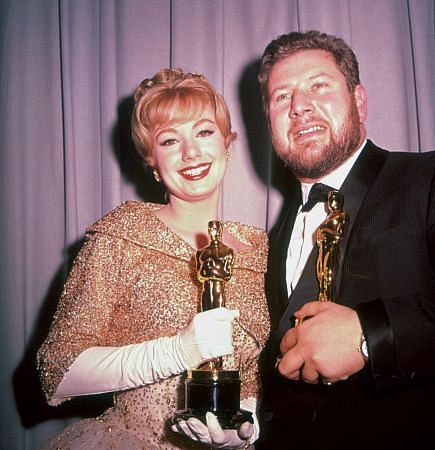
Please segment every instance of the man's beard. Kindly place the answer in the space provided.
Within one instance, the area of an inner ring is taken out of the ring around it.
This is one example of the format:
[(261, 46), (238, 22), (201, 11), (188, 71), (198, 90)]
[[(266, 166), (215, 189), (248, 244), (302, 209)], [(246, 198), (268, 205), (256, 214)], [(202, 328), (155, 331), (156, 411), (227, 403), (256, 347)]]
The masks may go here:
[(358, 111), (355, 102), (352, 102), (350, 110), (338, 134), (331, 133), (330, 144), (320, 144), (317, 142), (308, 142), (303, 148), (299, 147), (298, 151), (294, 152), (290, 150), (288, 144), (279, 141), (272, 137), (272, 141), (278, 156), (293, 172), (298, 179), (310, 179), (317, 180), (328, 174), (338, 167), (350, 157), (357, 149), (360, 143), (361, 136)]

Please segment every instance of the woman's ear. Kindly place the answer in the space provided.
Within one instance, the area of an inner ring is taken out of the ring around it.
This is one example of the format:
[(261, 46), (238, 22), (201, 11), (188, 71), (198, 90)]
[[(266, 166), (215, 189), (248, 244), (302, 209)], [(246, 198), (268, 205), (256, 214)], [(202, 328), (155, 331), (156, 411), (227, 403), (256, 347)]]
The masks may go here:
[(231, 132), (225, 139), (225, 148), (228, 149), (230, 144), (237, 138), (237, 133), (235, 132)]

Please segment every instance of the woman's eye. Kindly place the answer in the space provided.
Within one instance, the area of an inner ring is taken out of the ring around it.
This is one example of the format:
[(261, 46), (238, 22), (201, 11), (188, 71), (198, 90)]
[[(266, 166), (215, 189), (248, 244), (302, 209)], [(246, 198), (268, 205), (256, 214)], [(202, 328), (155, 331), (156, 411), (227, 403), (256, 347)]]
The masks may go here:
[(198, 136), (199, 137), (206, 137), (212, 135), (214, 132), (214, 130), (207, 129), (199, 131)]
[(170, 146), (176, 144), (177, 140), (173, 138), (171, 138), (163, 140), (160, 144), (162, 146)]

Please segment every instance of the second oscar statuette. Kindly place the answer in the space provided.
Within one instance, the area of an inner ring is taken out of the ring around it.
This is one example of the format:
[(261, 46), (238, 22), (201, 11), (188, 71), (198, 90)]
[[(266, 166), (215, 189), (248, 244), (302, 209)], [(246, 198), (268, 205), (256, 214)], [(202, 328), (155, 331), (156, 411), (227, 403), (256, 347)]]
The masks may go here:
[(325, 220), (321, 223), (316, 232), (316, 241), (319, 250), (316, 267), (316, 271), (319, 287), (318, 301), (336, 301), (336, 280), (339, 267), (339, 258), (340, 254), (339, 249), (340, 245), (346, 234), (349, 221), (349, 214), (343, 210), (344, 198), (340, 192), (333, 190), (328, 193), (328, 207), (329, 213)]
[[(331, 190), (328, 194), (327, 204), (329, 213), (325, 220), (319, 226), (316, 232), (316, 241), (318, 249), (318, 255), (316, 265), (316, 274), (319, 287), (318, 301), (336, 301), (336, 280), (339, 267), (339, 247), (345, 236), (347, 231), (349, 220), (349, 214), (343, 210), (344, 198), (342, 194), (335, 190)], [(295, 326), (300, 325), (307, 317), (300, 317), (295, 320)]]

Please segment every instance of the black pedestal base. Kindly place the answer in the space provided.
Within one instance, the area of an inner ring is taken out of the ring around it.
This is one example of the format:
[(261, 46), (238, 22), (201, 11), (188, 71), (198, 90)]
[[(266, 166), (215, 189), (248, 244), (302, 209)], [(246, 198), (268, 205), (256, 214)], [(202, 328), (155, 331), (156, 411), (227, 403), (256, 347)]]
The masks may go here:
[(240, 383), (239, 372), (234, 370), (190, 370), (185, 383), (185, 409), (177, 412), (173, 418), (173, 422), (184, 420), (195, 417), (205, 423), (205, 414), (209, 411), (216, 415), (222, 428), (229, 429), (237, 429), (241, 423), (247, 421), (253, 423), (252, 413), (240, 409)]

